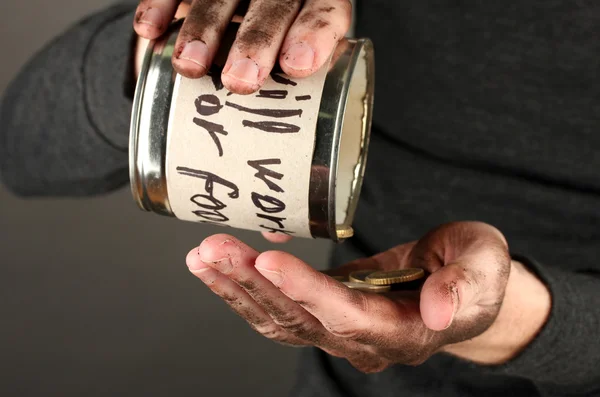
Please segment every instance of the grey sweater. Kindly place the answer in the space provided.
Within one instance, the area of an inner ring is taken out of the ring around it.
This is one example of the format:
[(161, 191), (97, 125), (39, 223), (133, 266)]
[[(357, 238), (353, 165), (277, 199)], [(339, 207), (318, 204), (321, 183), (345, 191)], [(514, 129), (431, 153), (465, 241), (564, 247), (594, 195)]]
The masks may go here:
[[(493, 224), (505, 233), (514, 252), (526, 255), (521, 258), (550, 288), (554, 305), (548, 322), (536, 339), (516, 358), (502, 366), (484, 367), (439, 354), (417, 367), (395, 366), (379, 374), (365, 375), (353, 369), (345, 360), (330, 357), (317, 349), (305, 349), (300, 370), (301, 379), (294, 391), (295, 396), (547, 396), (600, 395), (600, 133), (600, 9), (594, 0), (570, 1), (527, 0), (502, 2), (436, 0), (373, 0), (358, 2), (357, 35), (373, 38), (377, 56), (377, 87), (374, 131), (365, 184), (355, 224), (358, 233), (349, 243), (338, 246), (331, 261), (335, 265), (415, 239), (440, 223), (459, 220), (479, 220)], [(79, 196), (99, 194), (123, 187), (128, 181), (127, 147), (132, 88), (131, 75), (132, 3), (110, 8), (75, 25), (34, 57), (6, 91), (0, 110), (0, 163), (3, 180), (15, 193), (27, 196)]]

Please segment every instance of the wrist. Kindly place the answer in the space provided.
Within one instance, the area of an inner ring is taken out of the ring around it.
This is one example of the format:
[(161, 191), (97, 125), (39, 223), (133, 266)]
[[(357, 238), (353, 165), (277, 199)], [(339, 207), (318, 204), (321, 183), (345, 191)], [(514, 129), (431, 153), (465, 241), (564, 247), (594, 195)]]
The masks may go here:
[(551, 296), (547, 287), (530, 271), (521, 263), (513, 260), (504, 298), (498, 315), (493, 324), (482, 334), (472, 339), (444, 347), (444, 351), (462, 358), (482, 364), (491, 365), (503, 364), (518, 355), (527, 345), (533, 341), (545, 324), (550, 313), (551, 307)]

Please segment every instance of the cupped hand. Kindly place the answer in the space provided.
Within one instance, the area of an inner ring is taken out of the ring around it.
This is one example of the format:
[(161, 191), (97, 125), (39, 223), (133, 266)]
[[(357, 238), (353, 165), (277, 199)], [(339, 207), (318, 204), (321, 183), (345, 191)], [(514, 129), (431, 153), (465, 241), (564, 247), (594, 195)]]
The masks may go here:
[[(237, 0), (193, 0), (190, 5), (182, 4), (178, 17), (187, 16), (178, 37), (172, 59), (175, 70), (187, 78), (198, 78), (206, 74), (215, 57), (225, 30), (236, 14), (245, 14), (223, 69), (222, 82), (229, 91), (240, 94), (249, 94), (258, 90), (269, 75), (277, 60), (285, 73), (293, 77), (306, 77), (317, 71), (328, 59), (349, 28), (351, 20), (351, 4), (349, 0), (253, 0), (249, 2)], [(178, 10), (181, 0), (141, 0), (137, 9), (134, 22), (134, 27), (139, 36), (146, 39), (154, 39), (164, 33)]]
[[(190, 271), (199, 278), (257, 331), (266, 337), (285, 344), (318, 347), (332, 355), (345, 358), (357, 368), (365, 372), (380, 371), (396, 363), (415, 365), (423, 362), (438, 351), (460, 351), (461, 343), (470, 343), (493, 328), (504, 300), (511, 269), (514, 265), (510, 258), (505, 238), (497, 229), (486, 224), (474, 222), (463, 222), (444, 225), (434, 230), (416, 242), (400, 245), (373, 257), (356, 261), (335, 270), (336, 274), (345, 274), (358, 269), (379, 269), (388, 270), (419, 266), (430, 274), (420, 291), (377, 294), (353, 290), (287, 253), (272, 251), (260, 254), (232, 236), (217, 235), (207, 238), (200, 246), (189, 253), (186, 260)], [(484, 358), (480, 361), (495, 362), (505, 360), (516, 352), (500, 351), (498, 356)]]

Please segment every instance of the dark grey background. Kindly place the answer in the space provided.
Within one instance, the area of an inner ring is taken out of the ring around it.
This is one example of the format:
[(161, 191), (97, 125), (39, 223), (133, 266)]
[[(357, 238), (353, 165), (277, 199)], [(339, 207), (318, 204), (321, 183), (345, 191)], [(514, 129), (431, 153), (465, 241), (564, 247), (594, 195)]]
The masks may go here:
[[(254, 333), (198, 280), (188, 273), (184, 258), (188, 251), (208, 235), (222, 230), (161, 217), (138, 210), (126, 189), (107, 196), (82, 200), (21, 200), (0, 187), (0, 315), (0, 396), (7, 396), (272, 396), (284, 396), (294, 380), (296, 350), (276, 345)], [(2, 53), (0, 68), (0, 93), (32, 54), (73, 22), (90, 12), (114, 2), (110, 0), (67, 1), (63, 0), (1, 0), (0, 46)], [(330, 245), (324, 241), (296, 240), (284, 248), (320, 268), (324, 266)], [(274, 248), (256, 233), (236, 231), (236, 235), (260, 250)]]

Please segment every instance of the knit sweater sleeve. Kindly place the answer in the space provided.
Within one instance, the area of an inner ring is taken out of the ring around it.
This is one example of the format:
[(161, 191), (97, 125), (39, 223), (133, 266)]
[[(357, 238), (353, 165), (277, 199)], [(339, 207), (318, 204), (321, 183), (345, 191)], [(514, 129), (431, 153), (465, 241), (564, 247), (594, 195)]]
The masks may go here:
[(47, 45), (27, 63), (5, 91), (0, 106), (0, 172), (7, 187), (17, 194), (24, 196), (79, 196), (106, 193), (128, 183), (128, 135), (134, 82), (131, 58), (135, 36), (132, 25), (135, 4), (122, 3), (97, 13), (77, 23)]

